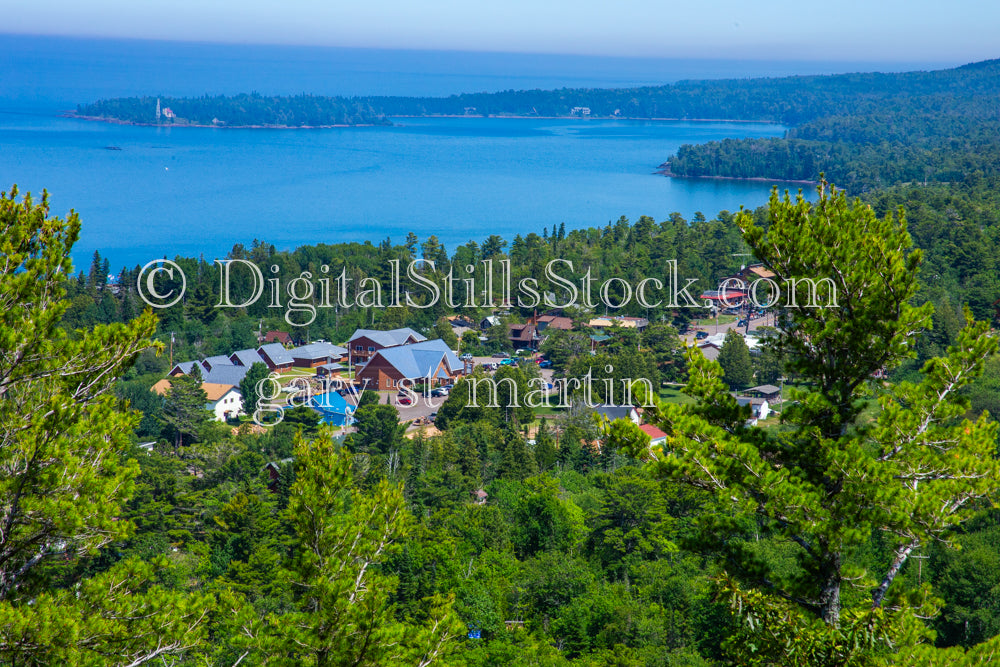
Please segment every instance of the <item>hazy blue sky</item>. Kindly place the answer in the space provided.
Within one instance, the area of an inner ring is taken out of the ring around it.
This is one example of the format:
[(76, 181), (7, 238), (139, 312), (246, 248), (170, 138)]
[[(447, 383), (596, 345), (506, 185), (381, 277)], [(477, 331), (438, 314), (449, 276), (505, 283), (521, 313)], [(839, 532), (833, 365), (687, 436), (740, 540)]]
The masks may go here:
[(255, 43), (646, 56), (841, 60), (972, 61), (1000, 56), (1000, 3), (981, 0), (839, 0), (827, 3), (792, 0), (490, 0), (239, 0), (33, 0), (5, 10), (1, 32)]

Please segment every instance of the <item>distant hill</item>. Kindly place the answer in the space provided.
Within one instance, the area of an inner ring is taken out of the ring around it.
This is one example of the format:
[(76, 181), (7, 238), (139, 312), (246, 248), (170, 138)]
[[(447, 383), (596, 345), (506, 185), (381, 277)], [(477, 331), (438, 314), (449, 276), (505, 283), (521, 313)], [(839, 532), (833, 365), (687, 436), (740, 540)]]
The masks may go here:
[(388, 119), (363, 102), (349, 98), (308, 95), (273, 97), (253, 93), (233, 96), (205, 96), (193, 98), (153, 97), (114, 98), (77, 106), (76, 116), (133, 124), (158, 125), (236, 127), (321, 127), (326, 126), (388, 124)]

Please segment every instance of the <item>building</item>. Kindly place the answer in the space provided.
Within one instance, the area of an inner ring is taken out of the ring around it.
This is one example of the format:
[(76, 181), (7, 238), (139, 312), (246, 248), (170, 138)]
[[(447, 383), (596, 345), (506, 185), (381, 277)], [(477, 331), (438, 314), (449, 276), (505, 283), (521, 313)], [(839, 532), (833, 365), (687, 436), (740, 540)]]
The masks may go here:
[(240, 366), (244, 366), (248, 368), (255, 363), (261, 363), (266, 365), (266, 361), (261, 356), (256, 349), (243, 349), (245, 350), (240, 350), (230, 355), (229, 358), (233, 365)]
[(630, 405), (619, 406), (609, 405), (599, 405), (594, 408), (595, 413), (601, 416), (604, 420), (611, 421), (618, 419), (627, 419), (638, 426), (640, 422), (640, 416), (636, 408)]
[(536, 328), (533, 324), (510, 324), (508, 327), (508, 337), (515, 350), (520, 349), (537, 349), (539, 338)]
[(767, 399), (752, 397), (747, 397), (737, 396), (736, 399), (738, 404), (742, 407), (749, 405), (751, 409), (751, 415), (747, 422), (748, 426), (756, 426), (759, 420), (766, 420), (771, 411)]
[(347, 343), (351, 362), (355, 363), (369, 361), (378, 351), (388, 348), (427, 341), (426, 337), (409, 328), (400, 328), (395, 330), (384, 331), (361, 329), (356, 330)]
[(650, 424), (645, 424), (638, 427), (644, 432), (644, 433), (650, 437), (650, 446), (661, 446), (666, 443), (667, 434), (657, 427)]
[(276, 342), (262, 345), (256, 351), (271, 371), (280, 372), (286, 371), (290, 369), (294, 366), (294, 359), (289, 351), (280, 343)]
[(190, 375), (197, 368), (203, 381), (209, 383), (238, 386), (247, 373), (250, 367), (231, 363), (222, 363), (223, 358), (228, 362), (230, 358), (219, 355), (199, 362), (195, 361), (178, 363), (167, 374), (171, 377), (177, 377), (181, 375)]
[(562, 316), (544, 315), (537, 318), (535, 323), (539, 334), (548, 329), (570, 331), (573, 327), (573, 322), (571, 318)]
[[(216, 421), (224, 422), (229, 419), (234, 419), (240, 415), (244, 414), (243, 407), (243, 398), (238, 388), (232, 385), (209, 382), (202, 382), (201, 387), (206, 394), (207, 401), (205, 407), (212, 412)], [(152, 386), (151, 390), (160, 395), (165, 395), (171, 384), (169, 379), (162, 379)]]
[(752, 397), (756, 397), (765, 399), (772, 405), (781, 400), (781, 390), (779, 387), (769, 384), (765, 384), (748, 389), (744, 393)]
[(204, 371), (209, 372), (220, 366), (230, 366), (234, 365), (229, 356), (225, 355), (216, 355), (205, 359), (201, 363)]
[(640, 332), (644, 331), (649, 325), (648, 319), (639, 317), (623, 316), (607, 316), (590, 319), (588, 326), (592, 328), (610, 328), (616, 326), (629, 329), (635, 329)]
[[(423, 381), (431, 386), (450, 384), (465, 371), (463, 364), (442, 339), (428, 341), (384, 348), (375, 352), (366, 365), (358, 371), (356, 382), (362, 389), (391, 390)], [(402, 380), (408, 381), (401, 385)]]
[(273, 330), (267, 332), (264, 336), (262, 343), (264, 344), (273, 343), (279, 343), (285, 346), (292, 346), (294, 343), (289, 333), (282, 331), (277, 331)]
[(291, 349), (290, 354), (293, 361), (293, 366), (301, 368), (316, 368), (320, 366), (339, 362), (345, 359), (348, 353), (348, 349), (326, 342), (319, 342)]

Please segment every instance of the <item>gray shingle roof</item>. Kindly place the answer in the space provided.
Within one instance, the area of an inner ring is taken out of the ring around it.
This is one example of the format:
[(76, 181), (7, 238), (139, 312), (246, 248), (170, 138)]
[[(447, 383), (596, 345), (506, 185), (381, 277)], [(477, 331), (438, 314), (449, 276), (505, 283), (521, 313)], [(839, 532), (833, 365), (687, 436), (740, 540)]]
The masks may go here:
[(384, 347), (390, 347), (402, 345), (411, 337), (420, 342), (427, 341), (426, 337), (422, 335), (410, 328), (406, 327), (387, 331), (360, 329), (356, 330), (349, 340), (349, 342), (361, 337), (366, 337), (376, 343)]
[(630, 419), (630, 414), (634, 407), (629, 405), (624, 406), (600, 405), (595, 408), (595, 412), (606, 417), (610, 420), (623, 419)]
[(194, 361), (188, 361), (186, 362), (181, 362), (177, 364), (171, 369), (171, 373), (176, 370), (185, 375), (189, 374), (194, 366), (200, 362)]
[(238, 366), (230, 364), (214, 366), (211, 371), (203, 371), (202, 375), (204, 382), (238, 386), (248, 372), (249, 367), (243, 366)]
[(230, 359), (234, 364), (249, 367), (253, 365), (253, 363), (266, 363), (257, 351), (256, 349), (246, 349), (237, 351), (230, 355)]
[(287, 350), (279, 343), (272, 343), (263, 345), (258, 348), (258, 351), (264, 351), (273, 362), (278, 365), (289, 364), (293, 363), (293, 358), (288, 350)]
[(206, 368), (210, 367), (214, 368), (223, 365), (233, 365), (233, 363), (227, 355), (217, 355), (206, 358), (202, 362), (202, 366)]
[(332, 343), (314, 343), (296, 348), (290, 351), (291, 356), (295, 359), (301, 359), (312, 360), (329, 357), (332, 358), (339, 358), (347, 354), (347, 349), (333, 344)]

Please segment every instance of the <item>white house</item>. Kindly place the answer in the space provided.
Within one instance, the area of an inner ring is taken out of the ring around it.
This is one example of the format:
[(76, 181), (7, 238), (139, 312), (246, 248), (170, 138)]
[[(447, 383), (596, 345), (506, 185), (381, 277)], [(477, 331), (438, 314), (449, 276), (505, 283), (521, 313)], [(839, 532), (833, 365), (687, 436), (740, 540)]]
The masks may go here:
[[(237, 387), (232, 385), (207, 382), (202, 382), (201, 387), (206, 394), (207, 401), (205, 407), (212, 412), (216, 421), (224, 422), (229, 418), (234, 418), (244, 414), (242, 394)], [(164, 395), (171, 386), (169, 379), (161, 379), (150, 389), (160, 395)]]
[(767, 399), (755, 397), (736, 397), (737, 402), (741, 406), (751, 405), (751, 415), (747, 423), (748, 425), (755, 426), (759, 420), (763, 420), (767, 418), (770, 413), (770, 408)]

